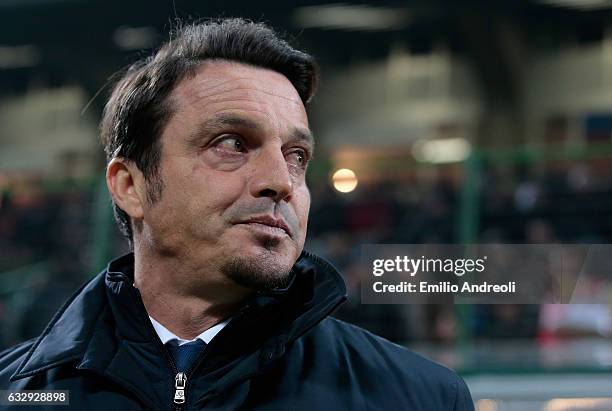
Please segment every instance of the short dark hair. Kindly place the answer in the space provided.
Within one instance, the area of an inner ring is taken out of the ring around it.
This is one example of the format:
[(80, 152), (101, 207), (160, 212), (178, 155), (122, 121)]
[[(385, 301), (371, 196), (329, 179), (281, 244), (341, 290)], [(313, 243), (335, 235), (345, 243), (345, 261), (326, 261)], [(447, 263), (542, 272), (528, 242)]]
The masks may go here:
[[(140, 60), (130, 66), (116, 84), (105, 107), (100, 125), (101, 138), (108, 162), (118, 156), (132, 161), (143, 173), (147, 186), (148, 201), (155, 202), (161, 195), (163, 184), (159, 174), (159, 166), (161, 153), (160, 136), (173, 111), (167, 97), (177, 84), (186, 77), (195, 74), (197, 69), (204, 61), (217, 60), (233, 61), (273, 70), (282, 74), (292, 83), (304, 104), (310, 101), (314, 94), (318, 83), (318, 67), (313, 57), (293, 48), (266, 25), (237, 18), (225, 18), (179, 26), (168, 42), (162, 45), (154, 55)], [(128, 215), (113, 202), (115, 218), (120, 229), (132, 246), (133, 234)]]

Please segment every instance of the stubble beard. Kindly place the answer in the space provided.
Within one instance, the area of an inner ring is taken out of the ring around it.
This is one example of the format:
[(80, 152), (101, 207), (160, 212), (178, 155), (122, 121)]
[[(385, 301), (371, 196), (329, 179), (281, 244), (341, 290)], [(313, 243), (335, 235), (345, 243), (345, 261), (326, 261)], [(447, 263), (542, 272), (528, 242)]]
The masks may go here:
[[(283, 289), (289, 286), (293, 277), (292, 264), (288, 266), (283, 264), (279, 261), (280, 255), (275, 251), (280, 241), (272, 239), (265, 239), (260, 243), (262, 250), (257, 257), (235, 256), (220, 267), (221, 273), (234, 282), (239, 285), (254, 291), (266, 291), (276, 289)], [(153, 205), (160, 200), (165, 186), (158, 170), (144, 180), (147, 184), (147, 197), (149, 204)], [(286, 216), (291, 221), (289, 218), (290, 214)]]
[(237, 284), (255, 291), (266, 291), (276, 289), (284, 289), (290, 284), (292, 276), (292, 267), (282, 263), (279, 259), (279, 255), (273, 251), (274, 244), (265, 244), (260, 254), (254, 257), (240, 256), (236, 256), (224, 263), (221, 267), (221, 272), (228, 278)]

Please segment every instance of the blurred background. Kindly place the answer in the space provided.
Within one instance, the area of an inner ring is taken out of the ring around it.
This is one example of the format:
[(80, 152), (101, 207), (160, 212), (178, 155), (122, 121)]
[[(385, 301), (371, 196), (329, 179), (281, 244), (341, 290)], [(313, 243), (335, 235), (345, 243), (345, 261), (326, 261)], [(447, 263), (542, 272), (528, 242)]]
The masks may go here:
[[(362, 243), (611, 243), (612, 231), (612, 0), (455, 1), (421, 0), (330, 3), (312, 0), (278, 1), (170, 1), (0, 0), (0, 349), (37, 335), (66, 298), (128, 247), (115, 226), (103, 177), (104, 159), (96, 128), (113, 73), (160, 45), (177, 18), (240, 16), (270, 23), (295, 45), (315, 55), (323, 69), (320, 91), (308, 110), (318, 146), (308, 177), (313, 199), (307, 248), (331, 260), (344, 274), (351, 298), (336, 314), (458, 370), (470, 386), (478, 411), (537, 410), (612, 410), (612, 317), (609, 305), (361, 305), (356, 265)], [(612, 296), (612, 292), (594, 281), (581, 291), (585, 295)]]

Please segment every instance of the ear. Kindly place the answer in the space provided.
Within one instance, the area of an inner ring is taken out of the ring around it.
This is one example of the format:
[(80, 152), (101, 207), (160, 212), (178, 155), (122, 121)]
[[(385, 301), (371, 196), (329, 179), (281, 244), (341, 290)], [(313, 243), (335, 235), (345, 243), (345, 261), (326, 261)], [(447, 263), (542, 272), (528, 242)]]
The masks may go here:
[(142, 219), (144, 214), (143, 209), (146, 199), (146, 194), (144, 182), (144, 176), (134, 163), (123, 158), (114, 158), (109, 162), (106, 172), (106, 180), (108, 189), (115, 203), (133, 219)]

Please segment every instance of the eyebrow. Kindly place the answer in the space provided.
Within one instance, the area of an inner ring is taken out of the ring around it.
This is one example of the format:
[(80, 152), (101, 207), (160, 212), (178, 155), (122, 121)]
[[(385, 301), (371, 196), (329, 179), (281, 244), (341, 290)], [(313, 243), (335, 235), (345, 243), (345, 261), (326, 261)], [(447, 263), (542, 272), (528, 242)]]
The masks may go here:
[[(258, 123), (250, 119), (234, 114), (229, 114), (221, 113), (199, 124), (195, 132), (189, 137), (188, 142), (191, 145), (198, 145), (206, 137), (228, 126), (235, 127), (257, 131), (263, 129)], [(312, 150), (314, 150), (315, 141), (312, 133), (309, 129), (294, 127), (290, 133), (290, 141), (305, 141), (310, 145)]]
[(312, 133), (309, 129), (298, 128), (294, 128), (291, 133), (291, 141), (305, 141), (310, 147), (312, 152), (314, 152), (315, 145), (315, 141), (314, 137)]

